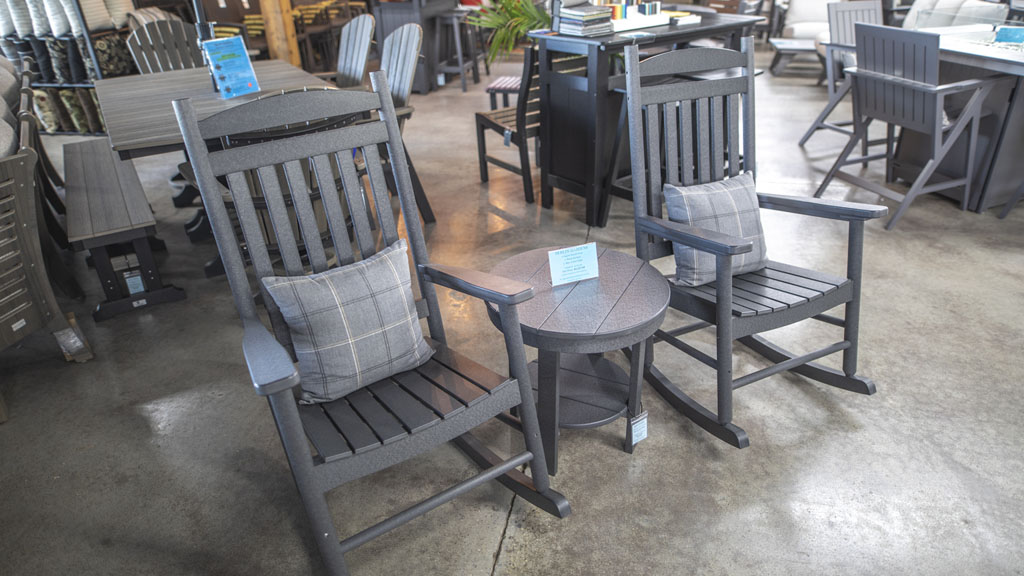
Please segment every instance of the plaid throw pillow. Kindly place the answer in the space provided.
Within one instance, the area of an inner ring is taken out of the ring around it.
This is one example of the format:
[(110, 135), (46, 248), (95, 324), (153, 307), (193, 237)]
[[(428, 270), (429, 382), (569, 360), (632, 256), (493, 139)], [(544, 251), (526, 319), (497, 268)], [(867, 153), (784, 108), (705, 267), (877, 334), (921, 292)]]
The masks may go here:
[(405, 240), (401, 240), (366, 260), (310, 276), (263, 278), (263, 283), (280, 310), (289, 328), (299, 367), (303, 401), (307, 403), (331, 401), (386, 377), (415, 368), (428, 360), (433, 352), (423, 338), (413, 297)]
[[(737, 275), (761, 269), (767, 265), (766, 250), (754, 180), (749, 172), (722, 181), (686, 187), (665, 185), (663, 189), (669, 220), (750, 240), (754, 243), (752, 251), (733, 257), (733, 274)], [(716, 255), (675, 243), (673, 249), (676, 262), (676, 283), (687, 286), (697, 286), (716, 281)]]

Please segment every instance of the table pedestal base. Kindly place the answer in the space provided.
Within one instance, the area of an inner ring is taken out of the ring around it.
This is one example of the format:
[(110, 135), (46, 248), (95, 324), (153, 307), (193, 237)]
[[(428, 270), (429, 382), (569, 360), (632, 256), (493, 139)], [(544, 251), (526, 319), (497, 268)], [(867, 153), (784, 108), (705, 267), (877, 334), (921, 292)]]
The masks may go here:
[[(610, 423), (626, 413), (629, 388), (629, 376), (622, 368), (600, 355), (574, 354), (561, 354), (558, 378), (559, 401), (558, 428), (569, 429), (595, 428)], [(541, 381), (538, 376), (539, 363), (535, 361), (528, 364), (535, 394)]]

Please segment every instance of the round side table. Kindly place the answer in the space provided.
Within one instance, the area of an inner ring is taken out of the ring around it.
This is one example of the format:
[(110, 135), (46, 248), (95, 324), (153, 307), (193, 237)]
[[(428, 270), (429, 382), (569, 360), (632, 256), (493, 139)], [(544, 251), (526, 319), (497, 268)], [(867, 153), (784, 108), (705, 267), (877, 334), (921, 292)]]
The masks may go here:
[[(549, 473), (557, 473), (559, 428), (586, 428), (604, 425), (624, 415), (628, 418), (625, 450), (631, 453), (634, 443), (634, 424), (646, 427), (646, 416), (639, 413), (646, 342), (661, 325), (669, 303), (670, 291), (667, 281), (656, 269), (634, 256), (598, 247), (598, 277), (552, 287), (547, 253), (557, 247), (528, 251), (502, 261), (491, 270), (494, 274), (528, 283), (534, 287), (535, 297), (518, 306), (524, 344), (538, 349), (538, 361), (530, 364), (531, 375), (538, 394), (538, 416)], [(604, 357), (602, 353), (626, 348), (630, 349), (630, 375)], [(487, 306), (491, 321), (500, 329), (500, 319), (495, 306)]]

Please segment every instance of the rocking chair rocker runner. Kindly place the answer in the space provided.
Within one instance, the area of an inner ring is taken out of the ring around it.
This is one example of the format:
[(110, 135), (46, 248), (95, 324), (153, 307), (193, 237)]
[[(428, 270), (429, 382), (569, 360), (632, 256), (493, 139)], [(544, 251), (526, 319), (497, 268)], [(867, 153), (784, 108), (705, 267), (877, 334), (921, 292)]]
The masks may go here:
[[(653, 345), (647, 352), (645, 375), (650, 385), (678, 410), (717, 437), (741, 449), (749, 444), (747, 433), (732, 422), (733, 390), (787, 369), (828, 385), (869, 395), (876, 391), (873, 382), (856, 374), (864, 221), (886, 215), (886, 207), (758, 193), (759, 207), (849, 222), (848, 272), (844, 278), (771, 261), (763, 269), (733, 277), (733, 257), (752, 250), (751, 241), (671, 221), (663, 217), (663, 182), (677, 186), (709, 183), (754, 170), (754, 95), (753, 38), (744, 38), (741, 52), (715, 48), (694, 48), (664, 53), (640, 62), (637, 46), (625, 48), (628, 114), (637, 254), (647, 262), (673, 253), (672, 241), (716, 255), (716, 282), (695, 287), (672, 284), (671, 307), (697, 318), (697, 322), (680, 328), (659, 330), (655, 337), (717, 370), (718, 402), (717, 415), (686, 394), (653, 364)], [(843, 340), (802, 356), (787, 352), (756, 334), (810, 318), (845, 328)], [(735, 379), (732, 372), (733, 340), (737, 340), (776, 364)], [(717, 353), (713, 358), (677, 337), (713, 325), (717, 328)], [(844, 367), (840, 372), (811, 362), (842, 350)], [(839, 305), (845, 305), (845, 319), (824, 314)], [(701, 79), (699, 74), (717, 70), (731, 72)], [(667, 83), (663, 80), (674, 77), (693, 78)]]
[[(429, 263), (392, 98), (382, 71), (370, 74), (374, 92), (326, 90), (291, 92), (256, 100), (199, 121), (189, 99), (173, 103), (244, 328), (242, 346), (256, 392), (268, 401), (323, 560), (331, 574), (348, 574), (342, 554), (442, 504), (488, 480), (496, 479), (548, 512), (564, 518), (570, 512), (566, 499), (550, 488), (518, 320), (517, 305), (533, 296), (529, 285), (483, 273)], [(264, 287), (259, 288), (271, 320), (273, 334), (260, 321), (235, 234), (217, 178), (226, 175), (242, 235), (257, 278), (280, 275), (271, 262), (252, 204), (247, 174), (260, 178), (287, 276), (323, 272), (336, 261), (341, 265), (369, 257), (399, 239), (380, 154), (389, 156), (422, 298), (416, 308), (427, 321), (433, 357), (420, 367), (363, 387), (333, 402), (299, 406), (292, 391), (301, 381), (293, 364), (287, 327)], [(485, 471), (339, 543), (325, 498), (327, 490), (398, 463), (455, 438), (477, 463), (484, 463)], [(501, 377), (447, 347), (434, 285), (440, 285), (496, 304), (500, 311), (512, 378)], [(527, 450), (509, 459), (498, 459), (469, 434), (473, 428), (512, 408), (518, 408)], [(330, 118), (367, 115), (377, 112), (378, 121), (350, 124), (220, 151), (210, 151), (205, 143), (227, 136)], [(323, 247), (311, 203), (304, 163), (317, 181), (332, 238), (333, 258)], [(367, 195), (373, 194), (379, 238), (374, 239), (353, 159), (355, 149), (366, 158), (368, 173)], [(294, 232), (283, 197), (290, 190), (298, 232)], [(298, 252), (296, 234), (301, 234), (306, 248), (305, 260)], [(335, 186), (335, 174), (341, 174), (343, 203)], [(532, 479), (516, 469), (530, 462)], [(346, 212), (352, 223), (355, 251), (346, 222)]]

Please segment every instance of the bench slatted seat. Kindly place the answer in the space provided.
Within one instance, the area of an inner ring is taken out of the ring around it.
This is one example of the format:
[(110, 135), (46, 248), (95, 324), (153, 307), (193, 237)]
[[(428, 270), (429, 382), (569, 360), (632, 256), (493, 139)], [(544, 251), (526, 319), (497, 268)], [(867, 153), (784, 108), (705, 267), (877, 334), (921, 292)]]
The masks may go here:
[[(130, 163), (115, 156), (107, 139), (103, 138), (64, 145), (65, 183), (68, 239), (74, 249), (90, 251), (107, 300), (98, 305), (92, 316), (97, 321), (106, 320), (115, 315), (146, 306), (181, 300), (185, 298), (184, 290), (163, 284), (153, 257), (148, 237), (156, 235), (156, 224), (138, 176)], [(130, 242), (138, 262), (140, 276), (136, 282), (122, 282), (123, 274), (115, 271), (111, 262), (111, 247)]]

